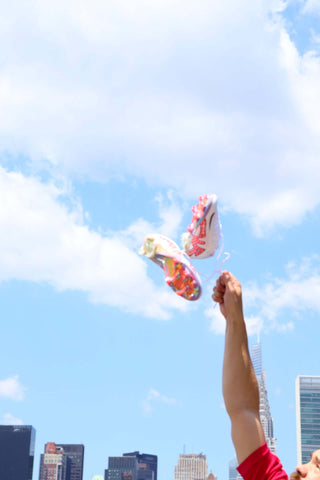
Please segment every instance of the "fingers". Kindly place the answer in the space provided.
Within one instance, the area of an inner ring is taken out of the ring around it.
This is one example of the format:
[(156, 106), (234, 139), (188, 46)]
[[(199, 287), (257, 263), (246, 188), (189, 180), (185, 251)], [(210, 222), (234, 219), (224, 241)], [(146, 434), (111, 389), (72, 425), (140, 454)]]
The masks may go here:
[(226, 285), (222, 274), (217, 280), (216, 283), (215, 287), (213, 289), (213, 293), (212, 298), (215, 302), (219, 303), (223, 303), (224, 296), (226, 289)]
[(223, 271), (219, 278), (217, 279), (215, 287), (213, 289), (213, 293), (212, 298), (215, 302), (219, 303), (223, 303), (225, 294), (227, 290), (230, 292), (241, 294), (241, 286), (239, 282), (234, 275), (227, 271)]

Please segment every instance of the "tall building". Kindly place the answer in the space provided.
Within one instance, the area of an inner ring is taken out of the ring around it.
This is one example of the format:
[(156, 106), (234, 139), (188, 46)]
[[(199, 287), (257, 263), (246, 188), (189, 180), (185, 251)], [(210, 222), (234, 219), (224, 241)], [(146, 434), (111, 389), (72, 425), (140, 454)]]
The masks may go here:
[(298, 464), (310, 462), (310, 454), (320, 446), (320, 376), (298, 376), (296, 380), (296, 414), (297, 436), (297, 458)]
[(132, 456), (137, 458), (138, 464), (137, 480), (157, 480), (157, 467), (158, 459), (156, 455), (147, 454), (141, 453), (140, 455), (139, 451), (128, 453), (124, 453), (123, 456)]
[(35, 429), (31, 426), (26, 426), (0, 425), (0, 479), (11, 480), (32, 480), (34, 458), (35, 438)]
[(54, 442), (48, 442), (45, 446), (45, 452), (40, 457), (40, 461), (39, 480), (66, 480), (66, 458), (61, 447), (57, 447)]
[(240, 480), (243, 478), (237, 470), (238, 462), (236, 458), (233, 458), (229, 463), (229, 477), (228, 475), (229, 480)]
[(83, 473), (84, 451), (84, 445), (80, 444), (56, 444), (56, 446), (62, 448), (63, 453), (66, 457), (66, 480), (83, 480)]
[(251, 351), (251, 356), (253, 365), (258, 382), (259, 386), (260, 406), (259, 404), (260, 418), (261, 422), (264, 432), (268, 446), (273, 453), (276, 453), (276, 438), (274, 438), (273, 427), (273, 420), (271, 414), (268, 398), (267, 392), (266, 377), (266, 373), (262, 366), (262, 362), (261, 345), (259, 341), (258, 343), (253, 345)]
[(105, 480), (137, 480), (138, 472), (138, 459), (134, 456), (121, 456), (117, 457), (108, 457), (108, 468), (105, 472)]
[(174, 480), (207, 480), (207, 465), (206, 456), (201, 453), (200, 455), (194, 454), (182, 454), (179, 456), (178, 465), (174, 469)]
[(40, 462), (39, 480), (83, 480), (83, 470), (84, 446), (76, 444), (57, 444), (53, 442), (48, 442), (45, 446), (45, 453), (41, 455)]

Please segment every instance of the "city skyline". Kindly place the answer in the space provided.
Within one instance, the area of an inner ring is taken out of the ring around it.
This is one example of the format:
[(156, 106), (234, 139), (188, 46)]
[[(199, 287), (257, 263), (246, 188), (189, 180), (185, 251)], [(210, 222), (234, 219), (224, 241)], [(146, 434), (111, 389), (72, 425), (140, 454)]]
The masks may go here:
[[(306, 463), (310, 457), (310, 452), (316, 449), (320, 442), (320, 376), (299, 375), (295, 381), (296, 416), (297, 434), (297, 463)], [(84, 445), (74, 444), (60, 444), (48, 441), (45, 446), (45, 451), (40, 458), (39, 480), (47, 480), (47, 474), (51, 480), (83, 480)], [(153, 454), (141, 454), (138, 450), (115, 457), (109, 457), (104, 480), (156, 480), (158, 457)], [(260, 414), (268, 445), (276, 453), (276, 442), (273, 436), (273, 420), (271, 416), (266, 384), (266, 372), (263, 368), (261, 344), (259, 340), (251, 346), (251, 357), (259, 385), (260, 397)], [(35, 445), (35, 428), (31, 426), (11, 425), (0, 425), (0, 444), (6, 445), (5, 454), (6, 462), (2, 462), (2, 468), (7, 469), (7, 460), (12, 458), (13, 463), (18, 464), (15, 449), (19, 449), (19, 455), (23, 454), (18, 442), (13, 443), (8, 439), (16, 437), (19, 432), (28, 434), (28, 443), (27, 450), (23, 447), (31, 455), (27, 470), (32, 473), (34, 461), (33, 456)], [(179, 455), (178, 464), (174, 468), (174, 480), (219, 480), (210, 469), (209, 475), (205, 454), (185, 453)], [(242, 477), (236, 472), (237, 460), (235, 458), (229, 461), (229, 480), (237, 480)], [(97, 474), (92, 479), (100, 479), (103, 475)], [(20, 480), (19, 474), (14, 473), (15, 480)], [(139, 476), (139, 465), (141, 465), (141, 476)], [(307, 440), (311, 433), (313, 440)], [(33, 475), (27, 480), (33, 480)], [(7, 448), (11, 448), (11, 454)], [(69, 460), (69, 468), (66, 467)], [(47, 468), (51, 468), (49, 474)]]

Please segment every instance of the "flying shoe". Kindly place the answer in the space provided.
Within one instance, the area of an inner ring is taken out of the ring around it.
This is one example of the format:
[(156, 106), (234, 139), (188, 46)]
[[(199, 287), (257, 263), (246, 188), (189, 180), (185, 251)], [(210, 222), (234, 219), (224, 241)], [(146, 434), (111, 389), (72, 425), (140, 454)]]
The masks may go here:
[(183, 248), (188, 257), (195, 259), (203, 259), (214, 255), (219, 246), (221, 235), (221, 226), (219, 220), (217, 206), (217, 196), (214, 194), (206, 194), (199, 197), (199, 203), (191, 208), (193, 215), (191, 223), (187, 228), (187, 232), (182, 235)]
[(193, 301), (199, 299), (202, 291), (200, 278), (183, 251), (179, 248), (177, 244), (170, 239), (160, 234), (150, 234), (145, 239), (139, 253), (146, 256), (158, 265), (164, 270), (166, 283), (173, 289), (175, 293), (184, 298)]

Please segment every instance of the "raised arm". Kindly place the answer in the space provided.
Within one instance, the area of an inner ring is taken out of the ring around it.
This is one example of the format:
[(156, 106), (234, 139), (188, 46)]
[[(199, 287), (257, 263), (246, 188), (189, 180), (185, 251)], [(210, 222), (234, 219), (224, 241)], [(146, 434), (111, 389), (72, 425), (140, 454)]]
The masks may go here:
[(250, 357), (245, 323), (243, 314), (241, 285), (231, 273), (225, 271), (219, 278), (214, 288), (212, 298), (220, 305), (220, 309), (226, 320), (225, 346), (223, 368), (223, 393), (226, 409), (231, 419), (232, 431), (232, 437), (239, 464), (265, 442), (264, 434), (259, 415), (259, 393), (258, 384)]

